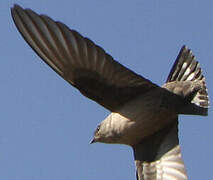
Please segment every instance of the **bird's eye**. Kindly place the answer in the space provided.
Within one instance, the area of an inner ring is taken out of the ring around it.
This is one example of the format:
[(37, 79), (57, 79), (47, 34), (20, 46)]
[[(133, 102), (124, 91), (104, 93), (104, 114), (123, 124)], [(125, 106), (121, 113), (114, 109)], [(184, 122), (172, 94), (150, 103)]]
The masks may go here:
[(96, 129), (95, 134), (100, 130), (100, 125), (98, 125)]

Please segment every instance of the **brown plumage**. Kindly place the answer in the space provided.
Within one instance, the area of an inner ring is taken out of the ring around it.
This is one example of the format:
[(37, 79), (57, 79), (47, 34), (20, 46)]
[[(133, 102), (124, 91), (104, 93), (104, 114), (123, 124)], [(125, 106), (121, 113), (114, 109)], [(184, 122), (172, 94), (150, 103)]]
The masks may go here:
[(167, 79), (166, 83), (161, 87), (155, 84), (125, 67), (116, 61), (100, 47), (96, 45), (90, 40), (84, 37), (77, 32), (68, 28), (67, 26), (44, 15), (39, 15), (29, 9), (23, 9), (16, 4), (11, 10), (13, 19), (19, 31), (27, 42), (41, 58), (47, 64), (64, 79), (79, 90), (82, 94), (98, 103), (112, 112), (98, 127), (96, 131), (92, 142), (114, 143), (127, 144), (133, 148), (136, 167), (136, 176), (138, 180), (143, 180), (156, 179), (161, 180), (172, 179), (183, 180), (187, 179), (185, 168), (182, 160), (178, 138), (178, 114), (186, 114), (207, 115), (209, 103), (207, 90), (204, 77), (201, 71), (199, 64), (195, 59), (191, 51), (187, 47), (183, 46)]

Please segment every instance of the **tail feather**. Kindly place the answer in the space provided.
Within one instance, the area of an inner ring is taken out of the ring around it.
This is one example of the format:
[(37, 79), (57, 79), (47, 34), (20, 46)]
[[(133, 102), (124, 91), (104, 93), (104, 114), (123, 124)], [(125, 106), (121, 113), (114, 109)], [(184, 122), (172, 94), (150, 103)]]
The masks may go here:
[(189, 114), (191, 110), (194, 114), (195, 109), (191, 109), (198, 105), (198, 108), (200, 112), (197, 113), (201, 115), (207, 114), (207, 111), (209, 107), (209, 103), (208, 90), (206, 86), (205, 78), (202, 73), (202, 70), (199, 63), (196, 59), (194, 55), (193, 56), (192, 51), (185, 46), (184, 45), (181, 49), (179, 54), (170, 72), (165, 85), (164, 86), (166, 89), (184, 97), (190, 99), (191, 105), (186, 106), (182, 113), (185, 111)]

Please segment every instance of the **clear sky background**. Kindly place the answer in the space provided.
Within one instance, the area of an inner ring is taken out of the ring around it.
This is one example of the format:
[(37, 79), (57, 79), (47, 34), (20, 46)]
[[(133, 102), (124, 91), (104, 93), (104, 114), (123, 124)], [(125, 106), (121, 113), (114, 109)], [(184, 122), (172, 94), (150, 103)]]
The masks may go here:
[[(213, 84), (211, 80), (213, 76), (213, 1), (209, 0), (165, 0), (161, 1), (157, 0), (148, 1), (138, 0), (127, 1), (121, 0), (62, 0), (58, 1), (54, 0), (0, 0), (0, 87), (0, 180), (7, 180), (117, 180), (122, 179), (128, 180), (135, 179), (135, 171), (134, 160), (131, 148), (122, 145), (88, 144), (98, 123), (102, 121), (109, 113), (109, 112), (94, 102), (84, 97), (60, 77), (51, 69), (39, 59), (19, 34), (12, 20), (10, 13), (10, 8), (15, 2), (25, 8), (30, 8), (39, 13), (46, 14), (56, 20), (60, 20), (83, 35), (90, 38), (97, 44), (101, 46), (118, 61), (138, 73), (160, 85), (164, 83), (182, 45), (185, 44), (190, 47), (200, 63), (207, 81), (210, 99), (212, 96)], [(179, 131), (182, 152), (189, 178), (195, 180), (209, 180), (213, 179), (212, 169), (213, 133), (212, 109), (209, 109), (209, 117), (193, 116), (180, 116)]]

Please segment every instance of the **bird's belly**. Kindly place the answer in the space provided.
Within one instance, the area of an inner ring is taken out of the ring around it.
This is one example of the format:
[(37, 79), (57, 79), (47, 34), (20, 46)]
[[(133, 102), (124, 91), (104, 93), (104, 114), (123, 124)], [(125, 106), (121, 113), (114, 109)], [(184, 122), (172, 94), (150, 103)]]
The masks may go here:
[(120, 138), (118, 143), (132, 145), (137, 143), (140, 141), (145, 137), (150, 135), (157, 131), (163, 127), (164, 127), (176, 117), (175, 113), (165, 108), (161, 108), (161, 98), (159, 97), (145, 96), (137, 99), (127, 104), (121, 108), (118, 112), (114, 112), (110, 114), (112, 123), (112, 127)]

